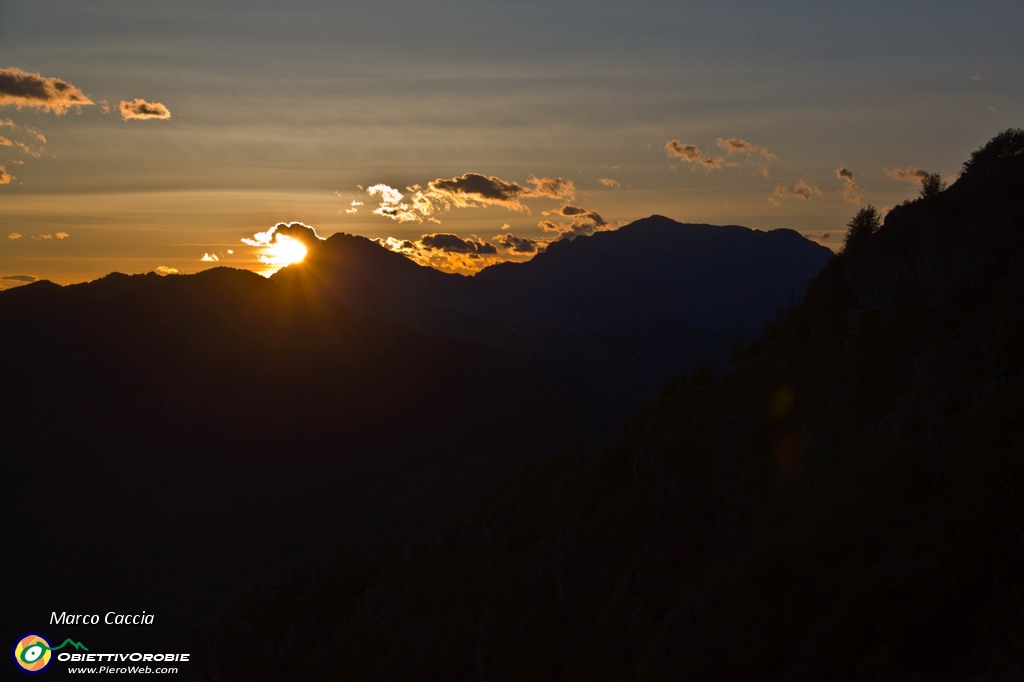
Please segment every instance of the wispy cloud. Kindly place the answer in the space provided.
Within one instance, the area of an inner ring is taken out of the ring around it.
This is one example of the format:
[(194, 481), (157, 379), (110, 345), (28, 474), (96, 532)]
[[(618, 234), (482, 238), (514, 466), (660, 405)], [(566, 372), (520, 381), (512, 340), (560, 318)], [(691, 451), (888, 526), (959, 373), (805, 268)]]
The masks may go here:
[(841, 193), (845, 201), (850, 203), (859, 204), (863, 203), (863, 191), (856, 181), (852, 170), (844, 166), (835, 171), (836, 176), (842, 183)]
[(518, 237), (510, 233), (505, 233), (494, 237), (495, 241), (507, 251), (518, 254), (525, 254), (536, 253), (542, 246), (542, 242), (533, 239)]
[(908, 167), (906, 168), (899, 168), (885, 169), (884, 171), (887, 176), (894, 180), (906, 182), (910, 184), (920, 184), (929, 176), (928, 172), (920, 168), (914, 167)]
[(778, 205), (781, 198), (792, 197), (805, 201), (809, 201), (813, 198), (819, 198), (824, 195), (821, 189), (802, 180), (789, 187), (779, 185), (775, 187), (772, 198), (776, 200), (771, 202)]
[(757, 151), (757, 147), (751, 143), (738, 137), (728, 138), (728, 139), (719, 137), (715, 139), (715, 144), (727, 152), (725, 153), (751, 153)]
[(700, 167), (701, 167), (707, 172), (719, 169), (723, 167), (724, 159), (722, 158), (715, 158), (707, 157), (699, 160)]
[(527, 191), (527, 196), (544, 197), (566, 200), (575, 198), (575, 186), (572, 180), (566, 180), (560, 177), (554, 178), (544, 177), (540, 178), (531, 175), (526, 182), (533, 185), (535, 189)]
[(26, 107), (36, 108), (62, 116), (71, 108), (95, 104), (79, 88), (58, 78), (45, 77), (37, 73), (31, 73), (18, 68), (0, 69), (0, 106), (13, 105), (19, 108)]
[(621, 183), (615, 179), (609, 178), (600, 178), (598, 182), (606, 187), (617, 189), (621, 188)]
[(692, 144), (682, 143), (680, 140), (674, 139), (666, 142), (664, 147), (668, 156), (681, 159), (688, 162), (698, 162), (703, 156), (703, 152), (699, 146)]
[(20, 125), (9, 119), (0, 119), (0, 128), (10, 128), (12, 133), (16, 135), (13, 139), (0, 134), (0, 146), (9, 147), (16, 147), (26, 154), (34, 158), (40, 158), (44, 149), (42, 145), (46, 143), (46, 139), (34, 126)]
[(119, 104), (119, 109), (123, 120), (147, 120), (156, 119), (165, 120), (171, 118), (171, 113), (167, 107), (163, 104), (158, 102), (148, 102), (142, 98), (137, 98), (132, 101), (121, 100)]
[[(31, 235), (27, 235), (29, 239), (41, 241), (64, 240), (70, 237), (69, 233), (61, 231), (54, 234), (48, 233)], [(23, 234), (16, 232), (12, 232), (7, 235), (7, 239), (12, 240), (23, 239)]]
[(572, 239), (578, 236), (590, 235), (595, 232), (611, 228), (610, 224), (601, 216), (596, 211), (585, 209), (571, 205), (566, 205), (558, 209), (543, 212), (542, 215), (547, 216), (555, 215), (570, 219), (570, 222), (554, 222), (549, 220), (539, 221), (538, 226), (543, 230), (558, 233), (558, 239)]
[(768, 147), (756, 145), (744, 139), (737, 137), (724, 138), (719, 137), (714, 140), (716, 146), (724, 152), (725, 156), (714, 156), (705, 153), (698, 144), (684, 143), (677, 139), (668, 140), (663, 147), (670, 158), (680, 159), (707, 173), (724, 168), (732, 168), (753, 165), (757, 175), (768, 176), (768, 164), (778, 160)]
[(0, 291), (12, 289), (39, 281), (38, 277), (30, 275), (10, 275), (0, 277)]

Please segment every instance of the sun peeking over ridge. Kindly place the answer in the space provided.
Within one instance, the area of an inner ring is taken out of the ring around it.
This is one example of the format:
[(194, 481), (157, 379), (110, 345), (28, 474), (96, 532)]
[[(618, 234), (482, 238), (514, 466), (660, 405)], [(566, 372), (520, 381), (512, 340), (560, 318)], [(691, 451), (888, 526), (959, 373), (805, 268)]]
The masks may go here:
[(314, 228), (299, 222), (280, 223), (263, 232), (257, 232), (250, 238), (241, 238), (242, 243), (261, 249), (256, 258), (262, 263), (278, 268), (300, 262), (307, 256), (310, 246), (323, 239), (316, 233)]
[(304, 259), (308, 252), (307, 247), (299, 240), (283, 235), (277, 238), (274, 243), (265, 249), (265, 253), (262, 256), (262, 260), (268, 264), (281, 265), (288, 265), (294, 263), (300, 262)]

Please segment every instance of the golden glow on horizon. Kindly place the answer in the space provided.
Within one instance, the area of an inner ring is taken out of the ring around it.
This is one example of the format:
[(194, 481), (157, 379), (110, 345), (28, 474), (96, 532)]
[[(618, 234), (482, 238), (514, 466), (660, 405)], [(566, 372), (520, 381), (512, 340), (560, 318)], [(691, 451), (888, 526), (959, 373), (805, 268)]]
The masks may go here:
[(282, 234), (277, 234), (275, 240), (263, 248), (258, 260), (267, 264), (282, 267), (303, 261), (309, 250), (301, 241)]

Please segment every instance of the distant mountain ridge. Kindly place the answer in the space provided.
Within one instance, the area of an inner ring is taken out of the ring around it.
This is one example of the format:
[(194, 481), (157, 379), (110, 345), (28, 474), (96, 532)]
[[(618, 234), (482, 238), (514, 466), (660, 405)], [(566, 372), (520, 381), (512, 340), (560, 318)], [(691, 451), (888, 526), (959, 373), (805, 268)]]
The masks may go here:
[(278, 271), (273, 280), (320, 293), (366, 314), (433, 334), (478, 342), (520, 354), (547, 366), (563, 368), (593, 382), (598, 391), (625, 410), (634, 408), (668, 378), (703, 361), (724, 369), (730, 349), (738, 340), (752, 338), (773, 315), (799, 300), (805, 287), (831, 257), (831, 251), (790, 230), (760, 231), (733, 225), (683, 224), (657, 214), (614, 230), (554, 243), (527, 262), (495, 264), (470, 277), (442, 273), (417, 264), (362, 237), (339, 233), (314, 246), (305, 262)]
[[(696, 328), (757, 326), (783, 306), (798, 300), (806, 283), (818, 273), (832, 252), (791, 230), (779, 229), (766, 232), (733, 225), (684, 224), (656, 214), (614, 230), (555, 242), (527, 262), (506, 262), (488, 267), (471, 277), (446, 274), (415, 263), (363, 237), (337, 233), (316, 247), (304, 263), (281, 269), (273, 278), (285, 281), (298, 278), (319, 279), (346, 303), (371, 314), (386, 316), (413, 315), (389, 299), (395, 295), (430, 306), (432, 312), (459, 312), (512, 324), (561, 327), (569, 331), (588, 331), (656, 321), (685, 322)], [(428, 323), (412, 317), (417, 326)]]
[(510, 263), (486, 268), (475, 277), (487, 297), (498, 297), (497, 310), (513, 310), (512, 318), (532, 319), (578, 331), (606, 329), (608, 318), (619, 326), (657, 322), (684, 322), (697, 329), (757, 327), (781, 308), (799, 300), (807, 283), (818, 273), (832, 253), (791, 230), (760, 231), (733, 225), (682, 224), (661, 216), (651, 216), (613, 231), (599, 232), (589, 237), (551, 243), (546, 251), (524, 264)]

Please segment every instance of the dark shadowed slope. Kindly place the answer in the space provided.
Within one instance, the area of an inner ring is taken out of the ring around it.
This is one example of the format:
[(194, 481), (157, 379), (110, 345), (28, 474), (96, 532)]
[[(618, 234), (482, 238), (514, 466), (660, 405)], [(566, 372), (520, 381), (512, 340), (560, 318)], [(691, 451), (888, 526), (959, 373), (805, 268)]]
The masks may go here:
[(552, 451), (584, 447), (605, 430), (602, 406), (576, 387), (496, 350), (398, 328), (248, 272), (220, 268), (192, 276), (111, 275), (90, 284), (60, 287), (44, 282), (0, 294), (0, 317), (6, 322), (0, 345), (4, 390), (0, 398), (0, 426), (5, 464), (15, 475), (4, 477), (4, 504), (22, 514), (31, 531), (19, 536), (19, 549), (4, 566), (6, 584), (39, 584), (46, 590), (10, 593), (7, 611), (26, 623), (49, 617), (50, 610), (132, 608), (160, 614), (160, 626), (181, 626), (201, 617), (210, 603), (259, 573), (325, 549), (343, 538), (362, 541), (417, 527), (475, 498), (511, 466)]
[[(33, 477), (7, 477), (4, 495), (11, 508), (28, 510), (32, 526), (5, 570), (8, 584), (46, 584), (46, 592), (15, 592), (9, 605), (19, 623), (37, 622), (54, 610), (90, 613), (111, 608), (158, 613), (161, 629), (133, 633), (149, 640), (206, 616), (210, 605), (260, 574), (343, 543), (356, 543), (411, 531), (467, 505), (513, 467), (557, 452), (586, 452), (611, 434), (629, 400), (636, 401), (699, 358), (725, 355), (741, 330), (706, 327), (696, 331), (672, 312), (672, 296), (713, 296), (716, 321), (758, 324), (805, 280), (821, 249), (787, 233), (680, 225), (655, 218), (607, 235), (558, 246), (531, 264), (483, 279), (447, 275), (415, 264), (362, 238), (340, 235), (315, 245), (305, 262), (268, 279), (221, 267), (192, 276), (110, 275), (89, 284), (61, 287), (44, 282), (0, 293), (0, 363), (7, 390), (0, 398), (0, 426), (6, 458)], [(779, 278), (777, 297), (759, 298)], [(608, 249), (621, 254), (622, 268), (607, 257)], [(789, 252), (805, 254), (794, 270)], [(573, 282), (556, 280), (563, 269)]]
[(557, 458), (520, 470), (482, 504), (428, 533), (351, 550), (284, 572), (236, 600), (182, 646), (203, 663), (190, 667), (188, 679), (581, 680), (743, 679), (747, 680), (1020, 679), (1024, 674), (1024, 495), (1024, 433), (1019, 416), (1024, 406), (1024, 162), (1019, 156), (997, 167), (973, 168), (947, 192), (896, 210), (862, 248), (835, 258), (809, 288), (805, 301), (774, 322), (728, 377), (683, 376), (651, 401), (595, 459)]

